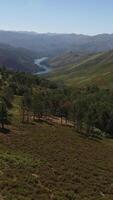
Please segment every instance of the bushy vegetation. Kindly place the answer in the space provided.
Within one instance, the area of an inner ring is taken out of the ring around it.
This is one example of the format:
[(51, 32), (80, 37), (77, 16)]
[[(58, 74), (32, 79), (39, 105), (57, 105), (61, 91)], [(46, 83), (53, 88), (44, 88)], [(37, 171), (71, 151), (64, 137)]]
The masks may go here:
[(0, 120), (3, 128), (5, 124), (8, 120), (7, 110), (11, 109), (14, 96), (20, 96), (21, 100), (20, 107), (21, 111), (21, 122), (28, 123), (38, 120), (47, 119), (48, 116), (60, 118), (61, 124), (65, 122), (65, 124), (69, 123), (76, 128), (76, 130), (88, 136), (108, 135), (113, 136), (113, 91), (108, 89), (100, 89), (96, 86), (91, 86), (83, 88), (76, 88), (73, 90), (63, 85), (52, 82), (42, 78), (25, 73), (17, 73), (8, 71), (4, 69), (1, 69), (1, 87), (0, 116)]
[(113, 92), (110, 90), (100, 89), (95, 86), (91, 86), (93, 87), (88, 87), (84, 89), (77, 89), (74, 91), (64, 88), (58, 88), (52, 89), (48, 88), (39, 90), (32, 93), (31, 92), (25, 93), (22, 99), (23, 121), (27, 121), (28, 122), (32, 120), (39, 119), (49, 116), (55, 116), (59, 118), (61, 118), (61, 125), (63, 120), (64, 120), (66, 125), (68, 121), (80, 132), (88, 136), (109, 135), (113, 136)]

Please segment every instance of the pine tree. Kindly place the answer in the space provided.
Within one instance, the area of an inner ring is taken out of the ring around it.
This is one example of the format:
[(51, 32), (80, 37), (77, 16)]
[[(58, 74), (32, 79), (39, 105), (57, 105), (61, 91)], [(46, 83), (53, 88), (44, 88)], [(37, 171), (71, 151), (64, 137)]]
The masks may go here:
[(7, 120), (7, 109), (6, 104), (4, 100), (0, 99), (0, 122), (3, 130), (4, 128), (4, 126)]

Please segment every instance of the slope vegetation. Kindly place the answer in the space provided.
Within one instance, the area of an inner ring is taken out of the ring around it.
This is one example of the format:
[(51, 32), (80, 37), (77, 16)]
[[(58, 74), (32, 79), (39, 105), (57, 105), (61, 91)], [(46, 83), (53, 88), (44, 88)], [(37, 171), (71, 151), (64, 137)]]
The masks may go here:
[(49, 61), (49, 64), (54, 67), (52, 68), (54, 69), (51, 75), (49, 76), (53, 79), (58, 80), (62, 80), (66, 82), (70, 85), (77, 85), (81, 86), (90, 84), (92, 83), (97, 84), (101, 86), (112, 86), (113, 84), (113, 51), (111, 51), (107, 52), (94, 54), (82, 55), (84, 54), (78, 54), (78, 55), (71, 52), (60, 57), (57, 57)]
[[(8, 117), (11, 122), (5, 125), (6, 129), (5, 130), (0, 128), (0, 200), (113, 200), (113, 139), (102, 137), (100, 139), (97, 137), (90, 137), (83, 133), (77, 132), (75, 128), (67, 126), (66, 123), (62, 126), (57, 122), (49, 123), (51, 121), (41, 120), (41, 108), (44, 116), (50, 115), (50, 110), (48, 109), (48, 105), (53, 106), (52, 113), (54, 114), (57, 107), (59, 108), (62, 102), (62, 95), (63, 87), (59, 88), (51, 82), (38, 77), (22, 73), (7, 72), (2, 70), (1, 75), (0, 93), (1, 95), (5, 94), (4, 99), (11, 101), (11, 105), (8, 111)], [(110, 112), (113, 113), (113, 101), (108, 100), (105, 96), (101, 101), (101, 112), (104, 105), (103, 116), (100, 115), (101, 125), (104, 119), (103, 128), (109, 116), (108, 114), (109, 110), (106, 110), (105, 105), (110, 105)], [(32, 101), (37, 92), (43, 92), (44, 99), (38, 95), (35, 102), (35, 118), (34, 121), (32, 112), (34, 108)], [(27, 118), (29, 114), (29, 120), (22, 123), (23, 119), (23, 115), (26, 108), (27, 108)], [(80, 100), (81, 109), (80, 112), (80, 116), (82, 120), (84, 107)], [(65, 97), (63, 94), (63, 102), (66, 98), (66, 94), (68, 95), (68, 99), (70, 99), (69, 93), (64, 87)], [(94, 91), (89, 94), (91, 101), (95, 98)], [(88, 116), (95, 121), (95, 117), (90, 115)], [(47, 98), (48, 94), (47, 91), (51, 92), (49, 98)], [(111, 125), (112, 123), (113, 116), (109, 121)], [(22, 110), (22, 103), (25, 98), (24, 105)], [(3, 107), (1, 107), (0, 113), (3, 113)], [(11, 95), (11, 88), (15, 95)], [(54, 97), (52, 102), (50, 97)], [(93, 106), (91, 110), (95, 110)], [(43, 104), (45, 109), (43, 111)], [(90, 130), (93, 131), (94, 127)], [(94, 112), (91, 112), (93, 116)]]
[(45, 124), (36, 124), (38, 125), (33, 125), (18, 127), (12, 127), (12, 132), (8, 135), (4, 135), (0, 133), (0, 193), (1, 199), (31, 200), (37, 200), (35, 199), (44, 200), (60, 200), (58, 199), (67, 200), (71, 199), (84, 200), (95, 200), (99, 199), (112, 200), (113, 198), (113, 161), (112, 157), (113, 153), (113, 144), (112, 140), (105, 140), (98, 142), (83, 138), (76, 134), (75, 131), (68, 128), (57, 126), (53, 126)]

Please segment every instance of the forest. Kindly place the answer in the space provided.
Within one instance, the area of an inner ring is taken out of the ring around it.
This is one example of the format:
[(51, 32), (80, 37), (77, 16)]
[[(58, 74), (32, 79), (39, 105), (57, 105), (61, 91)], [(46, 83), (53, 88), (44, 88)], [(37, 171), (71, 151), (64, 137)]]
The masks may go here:
[(0, 116), (1, 128), (5, 130), (5, 124), (12, 124), (11, 120), (12, 116), (10, 115), (10, 111), (13, 106), (13, 100), (15, 96), (19, 96), (21, 100), (20, 106), (21, 114), (21, 123), (25, 123), (28, 124), (34, 121), (47, 120), (49, 116), (52, 118), (57, 117), (62, 125), (70, 125), (74, 127), (76, 131), (89, 137), (89, 136), (93, 137), (94, 136), (98, 137), (102, 136), (106, 136), (113, 137), (113, 91), (110, 89), (102, 89), (95, 85), (79, 88), (75, 87), (73, 90), (72, 88), (59, 83), (35, 76), (27, 73), (19, 72), (15, 72), (9, 71), (4, 68), (0, 68)]

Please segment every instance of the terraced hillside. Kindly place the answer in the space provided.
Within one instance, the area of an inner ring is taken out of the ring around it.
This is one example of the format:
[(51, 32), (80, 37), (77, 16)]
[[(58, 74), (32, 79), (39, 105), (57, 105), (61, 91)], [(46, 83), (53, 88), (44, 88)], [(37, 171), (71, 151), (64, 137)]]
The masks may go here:
[(62, 80), (66, 82), (67, 84), (72, 85), (77, 85), (81, 86), (91, 84), (93, 83), (103, 87), (109, 87), (113, 86), (113, 51), (109, 51), (109, 52), (95, 54), (81, 55), (83, 54), (78, 55), (71, 52), (64, 55), (60, 57), (57, 57), (49, 61), (49, 64), (54, 67), (52, 68), (54, 69), (52, 73), (50, 74), (50, 78), (57, 80)]

